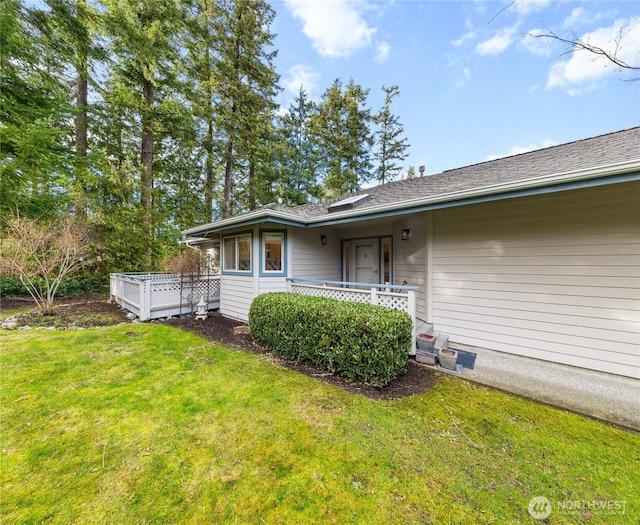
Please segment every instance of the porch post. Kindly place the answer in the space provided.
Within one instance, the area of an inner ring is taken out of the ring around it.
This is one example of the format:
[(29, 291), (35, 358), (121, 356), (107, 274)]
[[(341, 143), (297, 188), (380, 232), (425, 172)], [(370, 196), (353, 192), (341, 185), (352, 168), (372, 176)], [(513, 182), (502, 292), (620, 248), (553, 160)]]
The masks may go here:
[(415, 340), (416, 334), (416, 292), (413, 290), (408, 290), (408, 312), (411, 317), (412, 321), (413, 328), (412, 333), (413, 331), (413, 340)]
[(375, 287), (372, 287), (371, 290), (371, 294), (370, 303), (374, 305), (378, 305), (377, 290)]
[(143, 321), (150, 319), (151, 315), (151, 292), (150, 279), (142, 279), (140, 283), (140, 320)]

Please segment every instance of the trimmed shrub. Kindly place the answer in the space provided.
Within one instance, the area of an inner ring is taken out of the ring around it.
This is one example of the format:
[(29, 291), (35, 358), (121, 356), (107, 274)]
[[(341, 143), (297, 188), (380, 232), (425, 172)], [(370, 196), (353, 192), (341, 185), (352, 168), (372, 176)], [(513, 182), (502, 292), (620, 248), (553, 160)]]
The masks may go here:
[(412, 322), (408, 313), (384, 307), (281, 292), (262, 294), (253, 300), (249, 313), (249, 324), (252, 337), (259, 345), (277, 352), (285, 358), (295, 360), (308, 360), (328, 371), (352, 379), (360, 379), (375, 386), (384, 386), (405, 372), (412, 341)]

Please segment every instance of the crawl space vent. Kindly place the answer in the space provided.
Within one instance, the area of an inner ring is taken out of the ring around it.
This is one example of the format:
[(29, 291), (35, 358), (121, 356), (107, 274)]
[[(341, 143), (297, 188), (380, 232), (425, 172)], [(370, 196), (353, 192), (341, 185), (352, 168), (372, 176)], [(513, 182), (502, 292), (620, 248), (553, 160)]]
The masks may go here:
[(349, 210), (357, 207), (371, 200), (371, 196), (368, 194), (362, 194), (343, 199), (330, 205), (327, 209), (329, 213), (334, 213), (336, 212)]

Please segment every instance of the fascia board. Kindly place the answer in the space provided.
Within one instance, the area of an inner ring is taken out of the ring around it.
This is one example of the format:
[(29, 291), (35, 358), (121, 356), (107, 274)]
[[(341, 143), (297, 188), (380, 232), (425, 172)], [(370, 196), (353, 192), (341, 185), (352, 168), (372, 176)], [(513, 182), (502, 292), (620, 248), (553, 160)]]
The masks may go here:
[(269, 220), (281, 224), (297, 226), (304, 226), (303, 220), (293, 215), (267, 209), (268, 210), (259, 210), (243, 215), (232, 217), (211, 223), (183, 230), (181, 233), (186, 236), (190, 236), (196, 234), (206, 232), (216, 232), (234, 227), (238, 227), (255, 224)]

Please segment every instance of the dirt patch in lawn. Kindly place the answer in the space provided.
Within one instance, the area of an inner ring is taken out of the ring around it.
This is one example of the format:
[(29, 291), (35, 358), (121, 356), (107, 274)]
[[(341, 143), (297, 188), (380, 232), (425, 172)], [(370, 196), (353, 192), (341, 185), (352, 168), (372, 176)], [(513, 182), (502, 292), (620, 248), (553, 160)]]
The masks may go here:
[(14, 318), (19, 326), (41, 327), (50, 327), (58, 329), (83, 328), (114, 325), (129, 321), (125, 312), (117, 304), (110, 302), (106, 296), (98, 294), (88, 294), (84, 295), (65, 298), (57, 298), (54, 302), (54, 308), (51, 315), (43, 315), (31, 298), (16, 297), (0, 299), (1, 311), (32, 307), (30, 311), (17, 314)]
[(410, 359), (407, 368), (407, 373), (393, 381), (384, 388), (375, 387), (360, 381), (351, 381), (345, 378), (331, 374), (308, 363), (288, 360), (254, 343), (246, 323), (228, 318), (216, 313), (210, 313), (206, 320), (197, 320), (193, 317), (187, 317), (176, 319), (170, 319), (162, 322), (181, 329), (193, 332), (208, 340), (222, 343), (226, 346), (232, 346), (248, 352), (260, 355), (281, 366), (294, 370), (328, 384), (332, 384), (352, 393), (357, 393), (375, 399), (391, 400), (424, 392), (430, 389), (438, 378), (445, 374), (431, 368), (416, 363), (414, 359)]

